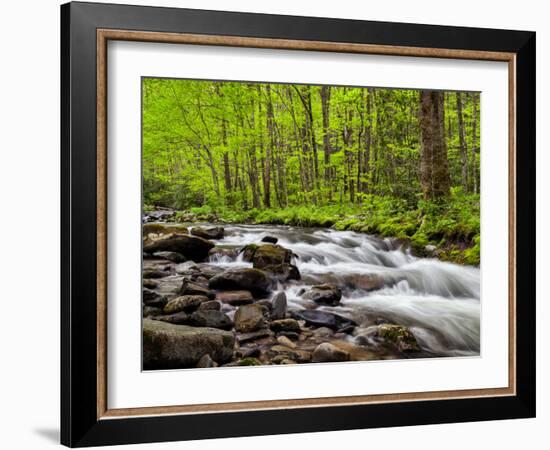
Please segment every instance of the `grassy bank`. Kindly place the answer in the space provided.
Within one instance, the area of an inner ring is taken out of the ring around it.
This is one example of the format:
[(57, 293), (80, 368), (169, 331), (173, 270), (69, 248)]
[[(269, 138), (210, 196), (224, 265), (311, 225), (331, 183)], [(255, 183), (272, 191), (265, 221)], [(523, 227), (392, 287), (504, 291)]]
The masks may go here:
[(479, 265), (480, 257), (480, 226), (479, 195), (463, 194), (460, 189), (454, 189), (450, 198), (443, 202), (433, 202), (419, 201), (413, 208), (404, 201), (389, 197), (366, 196), (361, 205), (299, 206), (277, 209), (238, 211), (226, 208), (214, 208), (206, 206), (178, 213), (178, 217), (183, 220), (195, 220), (218, 221), (229, 223), (240, 223), (286, 225), (310, 227), (332, 227), (338, 230), (348, 230), (386, 237), (399, 238), (408, 243), (417, 255), (427, 256), (426, 246), (431, 245), (436, 247), (435, 255), (440, 259), (462, 264)]

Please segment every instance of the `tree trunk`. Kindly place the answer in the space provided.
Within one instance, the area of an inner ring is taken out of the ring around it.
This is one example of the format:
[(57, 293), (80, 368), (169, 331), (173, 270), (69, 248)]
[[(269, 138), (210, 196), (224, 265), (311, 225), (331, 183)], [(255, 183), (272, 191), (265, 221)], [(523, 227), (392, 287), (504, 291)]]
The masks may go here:
[(463, 188), (466, 193), (468, 190), (468, 155), (467, 148), (465, 140), (465, 136), (463, 116), (462, 99), (462, 93), (457, 91), (456, 96), (456, 100), (458, 123), (459, 138), (461, 161), (462, 166), (461, 169), (461, 179)]
[(424, 199), (430, 199), (441, 198), (449, 195), (450, 187), (450, 181), (447, 157), (447, 150), (445, 136), (444, 99), (444, 93), (436, 91), (421, 91), (420, 96), (420, 120), (421, 142), (420, 180)]

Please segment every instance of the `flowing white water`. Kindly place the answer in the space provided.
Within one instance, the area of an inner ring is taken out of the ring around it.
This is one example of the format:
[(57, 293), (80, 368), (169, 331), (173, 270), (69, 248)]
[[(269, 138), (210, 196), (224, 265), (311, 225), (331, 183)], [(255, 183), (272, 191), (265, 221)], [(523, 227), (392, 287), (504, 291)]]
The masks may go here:
[[(326, 283), (337, 284), (343, 291), (341, 305), (334, 307), (320, 307), (352, 319), (359, 324), (359, 330), (366, 329), (380, 319), (410, 327), (424, 351), (435, 355), (456, 356), (478, 355), (480, 346), (480, 272), (478, 268), (442, 262), (436, 259), (416, 258), (389, 239), (383, 240), (359, 233), (326, 229), (310, 229), (294, 227), (237, 225), (226, 227), (226, 237), (217, 243), (222, 246), (241, 248), (249, 243), (259, 243), (265, 235), (277, 237), (279, 244), (293, 251), (297, 256), (293, 261), (300, 270), (303, 280), (280, 286), (286, 292), (290, 308), (301, 309), (309, 305), (299, 295), (307, 285)], [(223, 256), (210, 262), (225, 267), (246, 267), (251, 265), (242, 261), (242, 254), (235, 262)]]

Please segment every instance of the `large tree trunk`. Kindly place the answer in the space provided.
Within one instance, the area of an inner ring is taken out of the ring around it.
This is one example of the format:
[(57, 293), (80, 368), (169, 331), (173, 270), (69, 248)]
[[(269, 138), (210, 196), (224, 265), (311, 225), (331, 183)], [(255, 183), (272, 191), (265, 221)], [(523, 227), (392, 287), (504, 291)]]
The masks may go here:
[(476, 156), (476, 152), (479, 151), (478, 147), (476, 146), (477, 140), (477, 135), (478, 99), (478, 94), (473, 92), (472, 97), (473, 104), (472, 107), (473, 112), (472, 115), (472, 133), (471, 156), (471, 172), (472, 188), (472, 192), (477, 193), (478, 191), (478, 178)]
[(462, 93), (457, 91), (456, 96), (456, 101), (458, 122), (459, 140), (460, 147), (461, 165), (461, 179), (463, 188), (465, 192), (468, 190), (468, 172), (469, 174), (468, 165), (468, 155), (467, 148), (465, 140), (465, 134), (463, 117), (462, 98)]
[(420, 92), (420, 120), (421, 142), (420, 180), (424, 198), (429, 199), (444, 197), (449, 195), (450, 187), (450, 181), (447, 156), (447, 150), (445, 137), (444, 98), (444, 93), (436, 91), (427, 91), (425, 90)]

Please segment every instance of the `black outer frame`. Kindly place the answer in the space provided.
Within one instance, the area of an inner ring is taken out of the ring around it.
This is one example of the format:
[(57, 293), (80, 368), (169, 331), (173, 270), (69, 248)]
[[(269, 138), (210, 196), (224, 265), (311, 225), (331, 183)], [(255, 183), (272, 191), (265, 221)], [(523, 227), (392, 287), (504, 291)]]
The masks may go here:
[[(535, 32), (500, 30), (227, 12), (74, 2), (61, 6), (61, 341), (61, 444), (73, 447), (321, 431), (534, 417), (536, 408), (535, 391), (535, 42)], [(96, 155), (96, 32), (97, 28), (253, 37), (505, 52), (516, 53), (516, 215), (516, 299), (516, 370), (517, 396), (491, 397), (290, 409), (103, 419), (97, 420), (97, 317)]]

